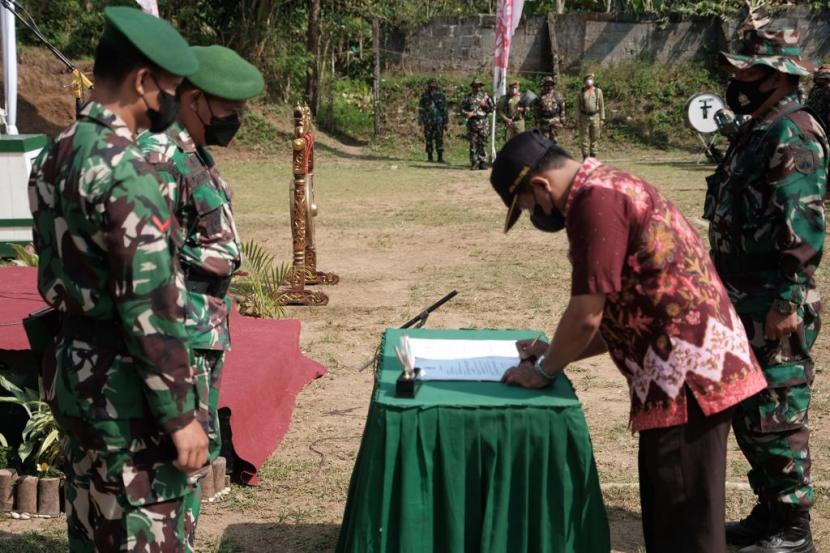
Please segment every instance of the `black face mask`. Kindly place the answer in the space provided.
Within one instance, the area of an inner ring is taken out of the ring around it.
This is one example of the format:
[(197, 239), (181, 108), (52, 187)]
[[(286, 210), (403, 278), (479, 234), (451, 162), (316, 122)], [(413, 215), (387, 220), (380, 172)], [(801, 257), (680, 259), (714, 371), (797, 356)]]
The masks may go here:
[(150, 121), (149, 131), (153, 133), (158, 133), (166, 131), (176, 120), (178, 115), (180, 102), (178, 96), (164, 92), (159, 85), (155, 77), (150, 75), (159, 90), (159, 110), (150, 108), (143, 96), (142, 98), (147, 106), (147, 114)]
[(229, 144), (241, 126), (241, 120), (238, 113), (233, 113), (227, 116), (219, 117), (214, 115), (209, 100), (206, 99), (211, 115), (210, 121), (206, 123), (202, 120), (197, 111), (197, 115), (204, 126), (204, 135), (206, 144), (224, 147)]
[(565, 226), (565, 219), (561, 212), (554, 208), (553, 212), (550, 214), (546, 214), (539, 204), (535, 205), (530, 217), (531, 223), (539, 230), (547, 232), (557, 232), (562, 230)]
[(762, 83), (772, 76), (773, 71), (772, 69), (759, 78), (753, 81), (739, 81), (734, 79), (730, 80), (729, 84), (726, 91), (726, 101), (729, 108), (736, 114), (749, 114), (753, 113), (765, 103), (771, 96), (775, 92), (774, 88), (766, 92), (762, 92), (759, 90)]

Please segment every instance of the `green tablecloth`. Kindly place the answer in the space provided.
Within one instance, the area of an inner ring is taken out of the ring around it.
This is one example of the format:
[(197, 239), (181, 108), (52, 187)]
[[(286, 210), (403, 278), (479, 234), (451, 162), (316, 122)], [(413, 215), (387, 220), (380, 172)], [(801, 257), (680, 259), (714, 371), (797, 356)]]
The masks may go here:
[(364, 434), (352, 478), (336, 552), (341, 553), (383, 552), (432, 553), (578, 553), (609, 552), (610, 546), (608, 525), (585, 419), (570, 382), (563, 376), (549, 389), (532, 391), (491, 382), (424, 382), (415, 399), (396, 398), (393, 386), (402, 368), (393, 351), (403, 333), (419, 338), (468, 339), (521, 339), (539, 336), (533, 331), (387, 329), (381, 351), (382, 357)]

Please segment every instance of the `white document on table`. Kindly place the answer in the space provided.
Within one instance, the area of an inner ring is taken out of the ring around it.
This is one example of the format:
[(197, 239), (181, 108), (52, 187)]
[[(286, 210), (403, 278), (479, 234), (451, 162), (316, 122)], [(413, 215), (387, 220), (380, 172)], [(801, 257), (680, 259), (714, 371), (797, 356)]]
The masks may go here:
[(518, 353), (515, 340), (465, 340), (443, 339), (425, 339), (409, 337), (409, 344), (415, 367), (421, 369), (419, 377), (421, 380), (444, 381), (500, 381), (505, 371), (519, 364)]

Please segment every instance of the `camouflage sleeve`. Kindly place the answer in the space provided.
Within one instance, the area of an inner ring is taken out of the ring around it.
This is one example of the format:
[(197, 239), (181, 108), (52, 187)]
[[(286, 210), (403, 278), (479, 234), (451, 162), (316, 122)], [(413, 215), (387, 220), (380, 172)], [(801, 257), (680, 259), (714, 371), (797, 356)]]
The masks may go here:
[(798, 126), (790, 120), (782, 121), (779, 141), (770, 159), (767, 173), (775, 228), (777, 232), (775, 238), (778, 254), (779, 279), (776, 285), (778, 298), (792, 303), (801, 304), (805, 301), (806, 287), (813, 275), (821, 258), (825, 233), (825, 224), (823, 198), (826, 186), (827, 157), (825, 140), (815, 139), (825, 135), (811, 116), (808, 123), (815, 126), (812, 137), (806, 136)]
[(107, 198), (104, 216), (104, 227), (110, 264), (111, 290), (124, 330), (128, 351), (134, 358), (144, 384), (144, 394), (152, 414), (168, 433), (185, 426), (194, 419), (195, 398), (184, 323), (184, 299), (177, 281), (177, 265), (171, 250), (173, 219), (154, 176), (137, 170), (132, 174), (120, 178)]
[(485, 113), (491, 113), (495, 109), (495, 105), (493, 100), (489, 93), (486, 97), (485, 105), (484, 109)]
[(426, 123), (426, 115), (427, 115), (426, 111), (425, 100), (426, 100), (424, 95), (422, 95), (419, 100), (418, 111), (419, 117), (419, 121), (422, 125)]

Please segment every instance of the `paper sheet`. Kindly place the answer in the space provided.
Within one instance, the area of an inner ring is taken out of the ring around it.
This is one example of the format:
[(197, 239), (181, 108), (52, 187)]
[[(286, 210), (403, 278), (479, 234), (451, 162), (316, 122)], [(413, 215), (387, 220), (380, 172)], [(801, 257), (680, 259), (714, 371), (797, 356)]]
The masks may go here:
[(508, 369), (517, 365), (519, 361), (515, 340), (468, 340), (422, 339), (409, 337), (409, 343), (412, 357), (414, 357), (414, 366), (421, 369), (420, 379), (424, 380), (473, 381), (500, 381), (504, 372)]

